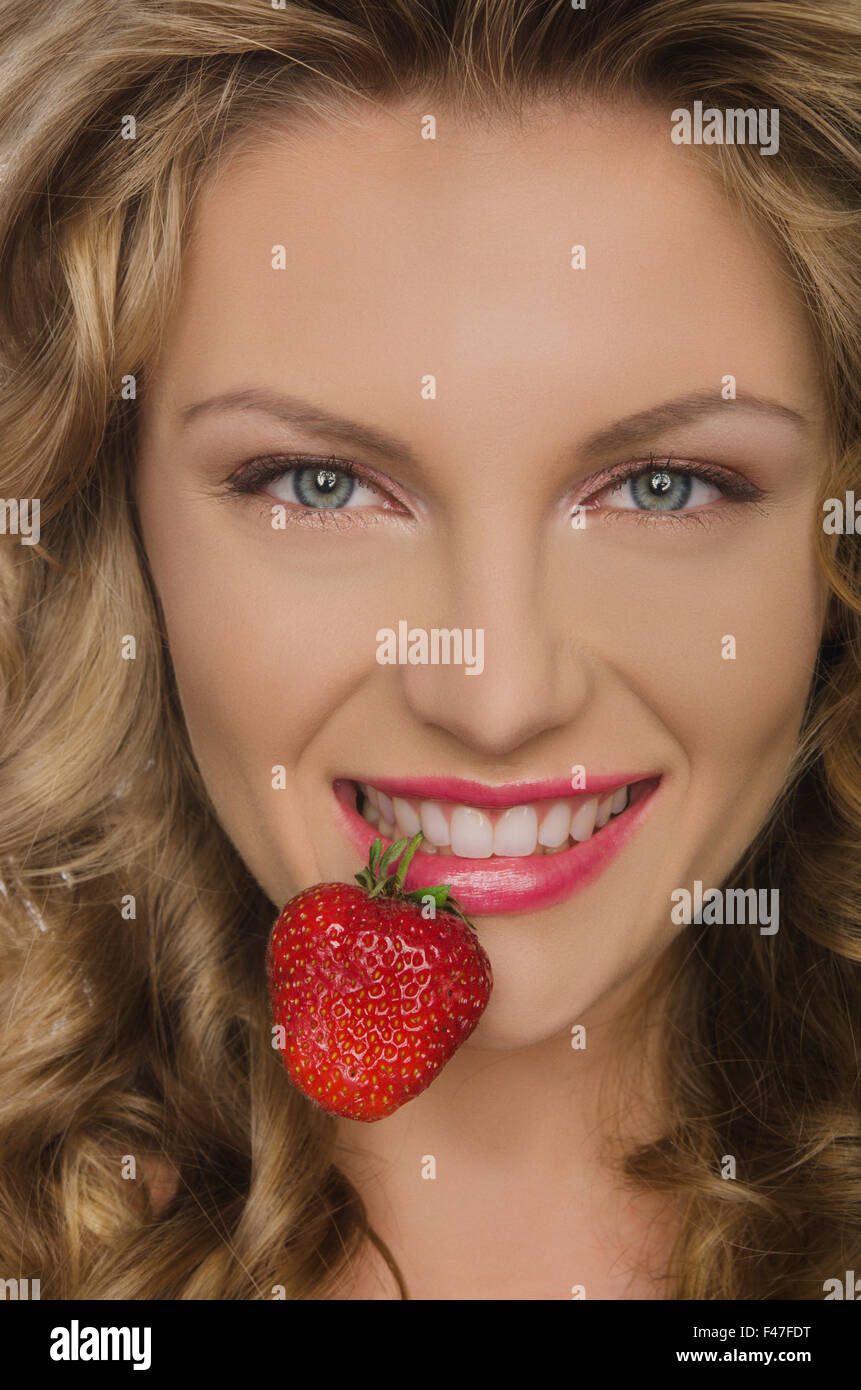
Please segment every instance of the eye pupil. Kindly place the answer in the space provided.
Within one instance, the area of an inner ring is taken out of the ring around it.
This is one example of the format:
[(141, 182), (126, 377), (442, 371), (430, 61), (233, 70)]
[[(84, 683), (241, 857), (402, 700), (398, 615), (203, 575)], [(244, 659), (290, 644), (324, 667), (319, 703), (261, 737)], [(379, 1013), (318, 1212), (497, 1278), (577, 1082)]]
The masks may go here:
[(318, 510), (344, 507), (352, 496), (356, 487), (356, 481), (354, 477), (339, 469), (309, 465), (295, 471), (294, 476), (294, 486), (297, 498), (305, 505)]
[(628, 483), (635, 506), (640, 509), (658, 512), (677, 511), (686, 506), (693, 489), (693, 479), (688, 475), (675, 471), (663, 469), (655, 472), (645, 472), (633, 475)]

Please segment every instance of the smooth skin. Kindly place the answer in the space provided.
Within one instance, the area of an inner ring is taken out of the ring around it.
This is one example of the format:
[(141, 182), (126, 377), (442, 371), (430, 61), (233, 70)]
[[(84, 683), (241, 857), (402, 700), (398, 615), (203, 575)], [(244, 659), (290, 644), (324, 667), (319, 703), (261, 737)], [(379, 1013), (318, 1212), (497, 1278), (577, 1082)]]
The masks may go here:
[[(421, 139), (422, 107), (363, 105), (336, 120), (264, 129), (202, 189), (176, 307), (144, 396), (135, 484), (143, 531), (195, 754), (223, 827), (276, 908), (314, 881), (349, 880), (360, 866), (333, 815), (333, 779), (445, 775), (493, 783), (564, 776), (578, 763), (594, 773), (659, 771), (662, 783), (639, 830), (597, 880), (556, 908), (475, 920), (496, 975), (492, 999), (476, 1031), (425, 1093), (376, 1125), (336, 1120), (341, 1157), (417, 1298), (547, 1299), (660, 1297), (679, 1205), (630, 1195), (614, 1175), (607, 1145), (619, 1120), (627, 1143), (662, 1132), (656, 1034), (628, 1039), (633, 996), (680, 927), (670, 922), (671, 892), (696, 880), (718, 887), (767, 817), (795, 747), (822, 629), (826, 598), (814, 555), (816, 488), (826, 455), (821, 388), (811, 338), (789, 274), (763, 238), (719, 192), (702, 148), (673, 145), (668, 111), (532, 106), (523, 125), (463, 121), (437, 109), (437, 139)], [(286, 483), (268, 483), (258, 497), (231, 495), (224, 483), (245, 462), (270, 454), (347, 459), (375, 480), (358, 504), (321, 515), (292, 502), (284, 529), (271, 524)], [(709, 489), (707, 502), (682, 516), (627, 509), (597, 485), (607, 470), (651, 456), (708, 464), (764, 494), (752, 502)], [(471, 679), (458, 666), (379, 666), (374, 634), (404, 618), (413, 626), (485, 628), (485, 672)], [(398, 440), (397, 454), (367, 439), (242, 406), (186, 409), (237, 391), (290, 396)], [(370, 1255), (341, 1297), (390, 1297), (378, 1260)], [(695, 395), (700, 407), (688, 416), (628, 418)], [(582, 530), (570, 525), (574, 507), (597, 495)], [(586, 1049), (572, 1048), (572, 1025), (586, 1025)], [(285, 766), (287, 789), (273, 790), (272, 767)], [(571, 268), (572, 246), (585, 246), (586, 268)], [(721, 398), (726, 375), (735, 377), (738, 400)], [(436, 378), (436, 398), (421, 395), (426, 375)]]

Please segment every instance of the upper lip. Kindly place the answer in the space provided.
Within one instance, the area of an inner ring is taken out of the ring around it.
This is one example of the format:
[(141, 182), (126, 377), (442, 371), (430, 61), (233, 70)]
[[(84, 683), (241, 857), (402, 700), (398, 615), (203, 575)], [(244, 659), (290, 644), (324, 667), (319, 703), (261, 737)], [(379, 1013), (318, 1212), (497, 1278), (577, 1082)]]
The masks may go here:
[(654, 772), (590, 774), (587, 767), (584, 787), (573, 789), (571, 777), (523, 781), (493, 785), (458, 778), (442, 777), (415, 778), (359, 777), (352, 779), (383, 792), (391, 797), (408, 797), (451, 802), (477, 807), (493, 808), (510, 807), (545, 799), (566, 799), (578, 794), (605, 793), (660, 775)]

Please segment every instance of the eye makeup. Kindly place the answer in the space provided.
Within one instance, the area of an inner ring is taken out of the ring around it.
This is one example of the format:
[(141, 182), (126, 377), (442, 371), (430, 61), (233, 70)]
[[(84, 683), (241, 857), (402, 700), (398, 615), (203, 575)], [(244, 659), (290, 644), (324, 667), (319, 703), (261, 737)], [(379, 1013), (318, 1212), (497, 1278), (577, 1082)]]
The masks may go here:
[[(380, 474), (333, 455), (279, 455), (260, 456), (238, 467), (219, 488), (220, 496), (256, 499), (268, 513), (274, 505), (282, 506), (291, 524), (331, 524), (336, 521), (340, 530), (390, 516), (410, 516), (407, 506), (390, 492)], [(685, 503), (702, 495), (702, 486), (714, 488), (727, 503), (754, 503), (762, 501), (768, 493), (735, 470), (713, 464), (650, 454), (649, 459), (635, 459), (603, 471), (578, 484), (578, 499), (567, 502), (584, 511), (636, 515), (640, 519), (680, 520), (718, 509), (715, 498), (688, 508)], [(263, 494), (262, 488), (289, 478), (295, 499)], [(361, 506), (346, 506), (362, 488), (377, 497)], [(620, 500), (626, 486), (632, 486), (632, 503)], [(611, 497), (620, 498), (619, 506), (608, 505)], [(654, 500), (655, 507), (637, 504)]]
[(371, 471), (362, 469), (350, 461), (331, 456), (277, 456), (273, 455), (255, 459), (243, 465), (224, 482), (224, 490), (233, 495), (258, 495), (261, 489), (290, 475), (312, 474), (316, 469), (317, 475), (324, 475), (333, 492), (337, 493), (341, 479), (348, 478), (378, 493), (384, 501), (395, 502)]
[(598, 506), (596, 499), (604, 493), (621, 488), (629, 481), (654, 475), (669, 478), (674, 476), (698, 480), (716, 486), (728, 500), (739, 502), (761, 502), (767, 495), (764, 490), (734, 470), (710, 463), (660, 456), (656, 457), (652, 452), (647, 461), (643, 459), (630, 461), (607, 470), (587, 480), (590, 491), (577, 504), (587, 509)]

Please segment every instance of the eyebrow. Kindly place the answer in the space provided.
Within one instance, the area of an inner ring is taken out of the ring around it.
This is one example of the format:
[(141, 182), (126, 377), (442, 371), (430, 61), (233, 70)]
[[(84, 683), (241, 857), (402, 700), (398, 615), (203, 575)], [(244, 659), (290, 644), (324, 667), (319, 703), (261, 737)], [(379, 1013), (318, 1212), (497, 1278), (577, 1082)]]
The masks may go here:
[(234, 410), (255, 411), (293, 425), (300, 426), (348, 441), (360, 444), (407, 466), (418, 467), (419, 461), (413, 450), (401, 440), (386, 432), (332, 413), (297, 397), (280, 394), (275, 395), (255, 390), (244, 390), (216, 396), (184, 407), (178, 412), (183, 428), (203, 415)]
[[(727, 415), (739, 412), (766, 415), (804, 429), (810, 428), (812, 422), (797, 411), (781, 403), (743, 392), (730, 401), (722, 400), (712, 388), (697, 391), (626, 416), (593, 433), (575, 451), (586, 461), (630, 446), (648, 436), (654, 436), (712, 415)], [(419, 467), (419, 458), (406, 443), (387, 432), (335, 414), (297, 397), (249, 389), (222, 394), (183, 407), (177, 412), (183, 429), (204, 415), (234, 411), (251, 411), (265, 414), (280, 421), (361, 445), (408, 467)]]
[(629, 415), (590, 435), (577, 452), (586, 460), (630, 446), (647, 436), (665, 433), (667, 430), (687, 425), (709, 416), (728, 415), (738, 412), (763, 415), (792, 424), (795, 428), (810, 429), (813, 422), (797, 411), (781, 403), (741, 391), (731, 401), (718, 397), (713, 388), (698, 391)]

